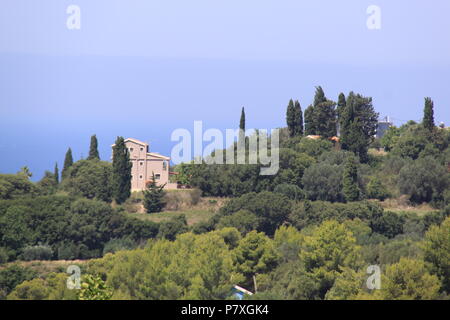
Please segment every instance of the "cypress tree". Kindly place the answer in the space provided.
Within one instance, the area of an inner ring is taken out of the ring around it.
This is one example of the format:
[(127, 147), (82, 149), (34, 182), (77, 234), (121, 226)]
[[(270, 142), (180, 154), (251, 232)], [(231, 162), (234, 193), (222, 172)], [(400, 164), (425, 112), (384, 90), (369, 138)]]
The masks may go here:
[(244, 107), (242, 107), (240, 120), (239, 129), (243, 130), (245, 133), (245, 126), (246, 128), (245, 119), (245, 112)]
[(426, 97), (425, 100), (424, 114), (423, 121), (423, 126), (430, 131), (434, 130), (435, 125), (434, 120), (434, 104), (430, 97)]
[(357, 165), (354, 157), (351, 156), (347, 158), (343, 174), (343, 191), (344, 197), (346, 201), (356, 201), (359, 199), (360, 193), (358, 182)]
[(336, 113), (335, 106), (336, 104), (332, 101), (327, 99), (321, 86), (317, 86), (316, 89), (313, 105), (314, 106), (313, 111), (314, 114), (313, 119), (314, 124), (315, 132), (314, 134), (324, 136), (322, 137), (328, 138), (336, 135)]
[(341, 143), (343, 149), (351, 151), (358, 155), (361, 162), (368, 162), (368, 157), (367, 153), (369, 145), (373, 140), (374, 134), (375, 136), (378, 120), (378, 115), (375, 111), (372, 104), (372, 98), (366, 98), (361, 95), (350, 92), (347, 99), (345, 107), (341, 111), (340, 123)]
[(96, 136), (97, 135), (92, 135), (91, 137), (89, 154), (87, 158), (87, 160), (100, 159), (99, 157), (98, 146), (98, 142)]
[(296, 133), (296, 127), (295, 110), (294, 103), (292, 99), (290, 99), (290, 100), (287, 107), (286, 116), (286, 121), (290, 137), (293, 137)]
[(341, 114), (346, 105), (346, 99), (344, 93), (340, 93), (338, 97), (337, 110), (338, 119), (340, 119), (341, 118)]
[(314, 107), (315, 106), (311, 105), (307, 108), (306, 109), (304, 115), (304, 121), (305, 135), (315, 135), (316, 133), (316, 126)]
[(112, 193), (115, 200), (119, 205), (129, 198), (131, 191), (131, 180), (132, 176), (131, 174), (132, 164), (129, 158), (129, 154), (128, 150), (125, 145), (124, 137), (117, 137), (115, 144), (113, 148), (112, 179)]
[(54, 171), (54, 178), (57, 186), (59, 183), (59, 171), (58, 166), (56, 161)]
[(294, 110), (295, 126), (296, 130), (295, 131), (295, 135), (303, 135), (303, 130), (304, 132), (303, 125), (303, 113), (300, 104), (298, 100), (296, 100), (294, 106)]
[(66, 153), (65, 157), (64, 164), (62, 172), (62, 179), (66, 178), (68, 170), (73, 164), (73, 158), (71, 148), (69, 148)]

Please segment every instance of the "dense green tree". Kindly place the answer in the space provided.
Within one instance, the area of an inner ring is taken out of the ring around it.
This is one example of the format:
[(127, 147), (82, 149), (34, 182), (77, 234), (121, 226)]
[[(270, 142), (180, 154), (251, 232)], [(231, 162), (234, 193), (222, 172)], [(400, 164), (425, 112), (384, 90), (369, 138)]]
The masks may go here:
[(317, 131), (316, 127), (317, 121), (315, 120), (315, 116), (314, 107), (312, 104), (305, 109), (304, 116), (305, 135), (315, 135)]
[(411, 201), (416, 203), (429, 202), (433, 200), (438, 201), (442, 199), (444, 190), (449, 187), (449, 175), (447, 172), (446, 168), (433, 158), (429, 157), (416, 160), (402, 168), (399, 174), (398, 185), (401, 193), (409, 196)]
[(240, 210), (233, 214), (221, 217), (217, 225), (218, 230), (219, 229), (227, 227), (231, 227), (235, 228), (241, 232), (241, 234), (246, 234), (252, 231), (257, 229), (260, 223), (259, 219), (257, 215), (247, 210)]
[(129, 154), (128, 150), (125, 145), (124, 137), (117, 137), (115, 145), (113, 147), (113, 153), (112, 176), (112, 194), (115, 201), (120, 204), (124, 202), (127, 198), (128, 199), (131, 193), (131, 172), (132, 164), (129, 158)]
[(31, 280), (37, 276), (36, 272), (30, 268), (21, 266), (15, 263), (0, 269), (0, 300), (4, 300), (9, 293), (13, 291), (16, 286), (23, 282), (27, 280)]
[(62, 188), (67, 191), (72, 195), (85, 197), (89, 199), (98, 199), (103, 201), (110, 202), (112, 198), (111, 187), (112, 168), (110, 162), (95, 160), (80, 160), (73, 164), (67, 174), (65, 179), (62, 184)]
[(447, 217), (445, 221), (439, 226), (432, 226), (425, 236), (424, 249), (424, 260), (432, 264), (432, 272), (438, 276), (442, 282), (442, 287), (447, 293), (450, 292), (450, 217)]
[(299, 101), (297, 99), (295, 102), (291, 99), (289, 102), (287, 109), (286, 116), (286, 120), (289, 132), (290, 137), (299, 136), (303, 135), (303, 115)]
[(296, 126), (295, 135), (300, 136), (302, 136), (304, 132), (303, 116), (303, 112), (300, 104), (298, 100), (296, 100), (294, 104), (294, 118), (296, 122)]
[(28, 176), (18, 173), (20, 174), (0, 174), (0, 199), (11, 199), (26, 195), (33, 195), (38, 192), (38, 188), (29, 180)]
[(54, 174), (55, 182), (57, 186), (59, 183), (59, 171), (57, 163), (55, 163)]
[(58, 187), (54, 173), (53, 173), (49, 171), (45, 171), (44, 176), (40, 181), (36, 184), (39, 190), (39, 193), (43, 195), (49, 195), (55, 193)]
[(66, 153), (65, 156), (64, 165), (62, 171), (62, 179), (64, 179), (66, 177), (68, 170), (73, 164), (74, 161), (73, 160), (72, 152), (71, 148), (69, 148)]
[(357, 201), (360, 197), (360, 191), (358, 185), (358, 169), (356, 161), (353, 157), (348, 157), (346, 161), (345, 166), (343, 172), (343, 191), (344, 199), (349, 202), (353, 201)]
[(372, 141), (376, 131), (378, 119), (378, 115), (375, 111), (372, 104), (372, 98), (366, 98), (361, 95), (351, 92), (347, 98), (346, 104), (341, 113), (340, 122), (340, 128), (342, 148), (353, 152), (359, 156), (361, 162), (368, 162), (368, 157), (367, 153), (369, 145)]
[(239, 129), (244, 131), (245, 133), (246, 127), (245, 112), (244, 107), (242, 107), (240, 119), (239, 125)]
[(241, 284), (248, 288), (250, 287), (254, 287), (253, 277), (258, 273), (264, 273), (273, 270), (277, 263), (278, 258), (274, 248), (272, 240), (267, 237), (264, 233), (259, 233), (256, 231), (250, 231), (240, 242), (238, 246), (233, 253), (233, 259), (237, 272), (243, 274), (245, 278), (245, 282)]
[(386, 187), (379, 178), (375, 177), (371, 177), (367, 185), (367, 197), (371, 199), (377, 199), (382, 201), (389, 197), (389, 193)]
[(360, 264), (359, 248), (356, 244), (356, 240), (346, 226), (335, 221), (326, 221), (313, 231), (312, 236), (306, 236), (303, 243), (303, 248), (299, 254), (300, 260), (304, 262), (306, 272), (319, 282), (319, 295), (322, 299), (331, 287), (332, 288), (336, 279), (342, 271), (344, 267), (349, 267), (356, 270)]
[(82, 280), (80, 292), (79, 290), (78, 295), (79, 300), (110, 300), (113, 294), (112, 288), (109, 288), (101, 278), (102, 277), (90, 275), (89, 274), (84, 276)]
[(98, 143), (96, 135), (93, 135), (91, 136), (89, 154), (87, 160), (89, 160), (100, 159), (98, 149)]
[(434, 104), (431, 98), (427, 97), (426, 99), (425, 97), (425, 103), (423, 121), (423, 125), (427, 130), (431, 131), (435, 128), (434, 117)]
[(318, 163), (311, 166), (305, 170), (302, 180), (303, 188), (306, 193), (307, 198), (311, 200), (321, 200), (334, 202), (339, 201), (339, 202), (344, 200), (343, 189), (343, 183), (342, 179), (343, 173), (343, 165), (333, 165), (326, 163)]
[(148, 213), (152, 213), (161, 212), (165, 205), (165, 201), (164, 198), (166, 193), (164, 190), (165, 184), (161, 185), (157, 185), (154, 173), (152, 175), (152, 179), (147, 183), (146, 188), (143, 193), (144, 193), (144, 206), (147, 212)]
[(341, 116), (342, 115), (342, 111), (345, 109), (346, 105), (346, 98), (344, 93), (340, 93), (338, 97), (337, 109), (336, 110), (338, 117), (339, 120)]
[(423, 261), (419, 260), (414, 260), (406, 258), (401, 258), (399, 262), (386, 268), (385, 276), (382, 277), (382, 287), (383, 289), (381, 293), (383, 299), (390, 300), (432, 300), (437, 299), (439, 295), (440, 283), (437, 277), (429, 274)]

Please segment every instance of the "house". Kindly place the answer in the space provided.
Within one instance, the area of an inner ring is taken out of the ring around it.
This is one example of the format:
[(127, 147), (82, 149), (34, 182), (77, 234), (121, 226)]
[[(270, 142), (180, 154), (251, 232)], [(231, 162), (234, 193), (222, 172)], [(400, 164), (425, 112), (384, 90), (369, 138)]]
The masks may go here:
[(157, 153), (149, 152), (149, 144), (132, 138), (128, 138), (124, 140), (129, 153), (130, 159), (132, 163), (132, 170), (131, 191), (140, 191), (145, 189), (147, 183), (152, 180), (152, 176), (154, 173), (157, 185), (165, 185), (165, 189), (176, 189), (177, 185), (173, 183), (169, 183), (169, 168), (170, 158)]
[(377, 129), (376, 136), (374, 136), (378, 139), (381, 139), (389, 128), (393, 126), (393, 124), (390, 120), (389, 117), (386, 117), (379, 121), (378, 120)]

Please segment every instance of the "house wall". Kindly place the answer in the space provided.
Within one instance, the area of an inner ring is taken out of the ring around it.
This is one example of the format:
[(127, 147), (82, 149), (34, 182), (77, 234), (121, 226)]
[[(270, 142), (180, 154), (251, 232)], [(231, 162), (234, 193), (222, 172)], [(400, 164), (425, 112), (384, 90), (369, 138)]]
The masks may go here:
[(146, 186), (146, 182), (152, 180), (152, 174), (159, 175), (159, 179), (156, 180), (157, 184), (161, 185), (169, 182), (169, 161), (152, 155), (148, 153), (148, 144), (141, 144), (130, 140), (126, 140), (125, 144), (129, 151), (130, 155), (130, 160), (132, 163), (132, 167), (131, 174), (132, 172), (131, 190), (134, 191), (144, 190)]

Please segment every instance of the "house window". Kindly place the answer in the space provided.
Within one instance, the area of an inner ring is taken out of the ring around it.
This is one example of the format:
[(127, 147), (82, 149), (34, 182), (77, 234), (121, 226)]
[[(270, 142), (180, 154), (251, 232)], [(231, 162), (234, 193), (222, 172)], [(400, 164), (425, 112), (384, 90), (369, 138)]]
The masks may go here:
[(141, 167), (143, 164), (143, 162), (140, 162)]
[(138, 177), (141, 179), (144, 177), (141, 175)]
[(143, 151), (144, 150), (142, 146), (140, 149), (140, 151)]
[(163, 170), (166, 171), (167, 169), (167, 162), (165, 161), (163, 161)]
[(155, 174), (155, 180), (160, 180), (160, 174)]
[(130, 152), (133, 152), (134, 149), (132, 148), (130, 148)]

